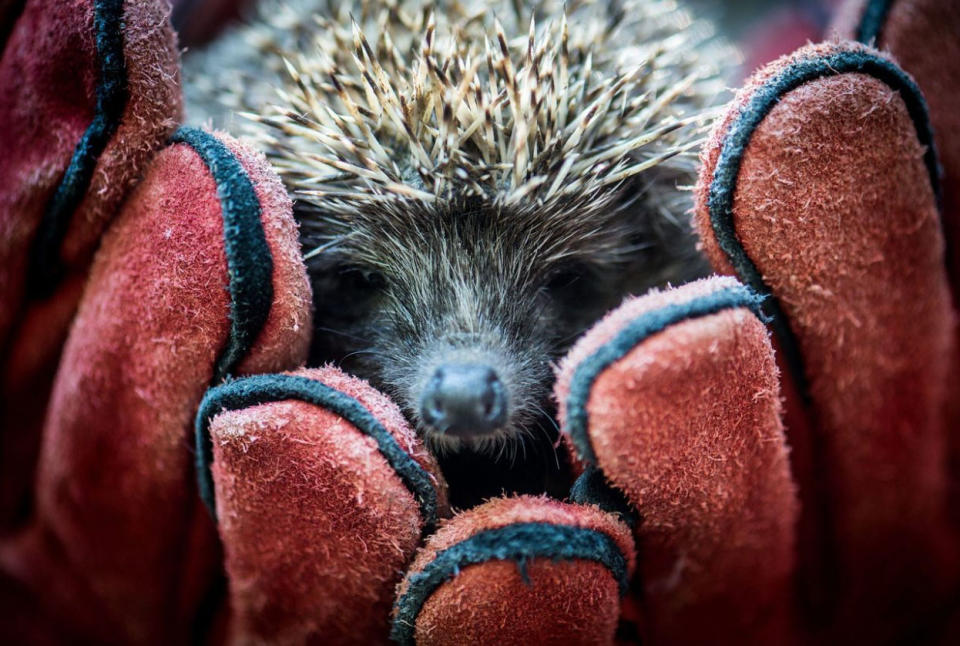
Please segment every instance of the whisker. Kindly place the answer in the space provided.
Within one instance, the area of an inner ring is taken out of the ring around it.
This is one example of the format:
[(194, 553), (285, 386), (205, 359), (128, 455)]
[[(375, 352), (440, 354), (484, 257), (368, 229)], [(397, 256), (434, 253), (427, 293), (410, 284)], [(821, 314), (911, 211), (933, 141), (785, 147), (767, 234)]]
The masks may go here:
[(342, 359), (339, 360), (344, 361), (352, 357), (360, 355), (364, 355), (384, 357), (388, 356), (383, 353), (378, 351), (372, 350), (358, 350), (350, 353), (340, 358)]
[(338, 335), (365, 343), (370, 343), (366, 338), (361, 337), (339, 330), (333, 328), (323, 327), (319, 327), (315, 326), (313, 331), (320, 331)]
[[(538, 424), (537, 429), (543, 434), (545, 439), (551, 447), (556, 468), (559, 470), (560, 468), (558, 452), (556, 443), (550, 441), (550, 437), (546, 430)], [(552, 415), (549, 415), (539, 404), (533, 403), (532, 405), (536, 410), (540, 412), (542, 416), (548, 420), (558, 433), (558, 441), (560, 430), (559, 425)]]

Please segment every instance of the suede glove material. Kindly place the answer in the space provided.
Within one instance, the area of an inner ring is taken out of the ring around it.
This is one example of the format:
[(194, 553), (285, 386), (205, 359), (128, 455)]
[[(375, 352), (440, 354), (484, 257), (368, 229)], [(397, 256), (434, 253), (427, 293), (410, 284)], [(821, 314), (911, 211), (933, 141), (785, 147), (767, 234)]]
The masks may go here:
[(955, 311), (950, 274), (956, 214), (955, 57), (948, 56), (956, 11), (933, 0), (851, 3), (836, 28), (894, 53), (841, 41), (806, 47), (758, 71), (739, 92), (704, 147), (695, 214), (703, 245), (720, 276), (630, 299), (585, 334), (559, 366), (556, 392), (563, 441), (579, 476), (567, 500), (504, 496), (451, 516), (440, 469), (395, 404), (367, 384), (330, 366), (303, 368), (311, 335), (310, 293), (289, 197), (266, 160), (226, 134), (176, 128), (181, 116), (177, 56), (164, 2), (89, 0), (74, 4), (27, 2), (11, 16), (0, 71), (0, 596), (0, 638), (15, 643), (420, 643), (761, 643), (948, 638), (960, 573), (947, 458), (957, 443), (948, 405), (957, 368)]

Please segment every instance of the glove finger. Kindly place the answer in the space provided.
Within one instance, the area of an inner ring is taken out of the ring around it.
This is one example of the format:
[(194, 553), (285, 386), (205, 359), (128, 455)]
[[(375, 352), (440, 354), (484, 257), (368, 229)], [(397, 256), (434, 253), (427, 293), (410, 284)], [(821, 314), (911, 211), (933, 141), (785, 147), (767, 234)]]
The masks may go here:
[(818, 607), (815, 619), (857, 631), (858, 640), (886, 634), (932, 604), (954, 573), (954, 559), (945, 528), (944, 430), (942, 416), (952, 344), (953, 322), (936, 201), (937, 187), (936, 160), (922, 98), (913, 82), (893, 63), (869, 49), (851, 43), (811, 46), (769, 66), (746, 85), (707, 145), (697, 195), (697, 218), (706, 251), (719, 271), (736, 274), (767, 299), (788, 391), (787, 421), (803, 503), (802, 530), (807, 585), (834, 596), (812, 599)]
[(91, 255), (105, 227), (155, 151), (163, 145), (180, 118), (181, 106), (175, 38), (167, 22), (168, 4), (158, 1), (91, 0), (53, 3), (35, 0), (10, 4), (5, 47), (0, 65), (0, 229), (0, 472), (0, 525), (9, 527), (22, 517), (22, 507), (35, 463), (44, 410), (59, 354), (78, 301)]
[(635, 549), (629, 529), (617, 518), (594, 507), (566, 504), (549, 498), (526, 497), (496, 499), (456, 516), (426, 541), (400, 587), (394, 610), (392, 638), (400, 644), (434, 645), (476, 643), (519, 644), (612, 644), (622, 597), (635, 566)]
[[(32, 588), (47, 586), (44, 597), (60, 615), (90, 629), (84, 637), (96, 642), (182, 642), (213, 573), (218, 570), (216, 533), (196, 494), (190, 448), (194, 413), (208, 385), (228, 375), (292, 368), (304, 360), (310, 332), (310, 295), (288, 196), (262, 156), (254, 155), (229, 138), (186, 129), (179, 131), (173, 145), (159, 153), (103, 241), (61, 361), (46, 426), (37, 479), (36, 517), (32, 528), (2, 555), (29, 577)], [(70, 583), (86, 578), (88, 590)]]
[[(211, 438), (217, 516), (225, 550), (232, 618), (232, 639), (245, 643), (305, 643), (313, 641), (342, 644), (386, 643), (393, 592), (423, 535), (436, 525), (437, 516), (446, 514), (446, 491), (437, 465), (418, 440), (395, 404), (364, 382), (330, 367), (277, 375), (262, 375), (233, 381), (208, 392), (198, 414), (197, 433)], [(197, 463), (201, 476), (211, 465)]]
[[(891, 53), (900, 66), (915, 79), (926, 100), (943, 173), (942, 188), (942, 211), (944, 228), (952, 248), (960, 243), (960, 112), (956, 109), (960, 94), (960, 26), (960, 3), (938, 0), (914, 0), (903, 2), (854, 0), (845, 2), (837, 13), (828, 33), (855, 40)], [(955, 299), (960, 288), (960, 255), (954, 251), (948, 258)]]
[(781, 422), (777, 372), (767, 331), (753, 313), (761, 299), (731, 278), (712, 278), (627, 301), (580, 339), (561, 364), (556, 390), (562, 427), (585, 462), (596, 466), (638, 512), (637, 541), (643, 548), (638, 577), (643, 583), (643, 636), (655, 643), (772, 642), (784, 635), (794, 557), (794, 534), (797, 504)]
[[(926, 99), (942, 169), (942, 189), (941, 210), (945, 235), (948, 245), (947, 262), (951, 280), (955, 309), (960, 302), (960, 173), (960, 111), (956, 107), (960, 100), (960, 24), (960, 3), (935, 0), (913, 0), (909, 2), (886, 2), (855, 0), (845, 3), (837, 15), (829, 32), (860, 41), (890, 52), (907, 73), (915, 78)], [(960, 397), (951, 397), (948, 403), (947, 425), (951, 459), (951, 485), (950, 504), (955, 523), (960, 522)], [(948, 392), (960, 392), (960, 343), (956, 343), (957, 348)]]

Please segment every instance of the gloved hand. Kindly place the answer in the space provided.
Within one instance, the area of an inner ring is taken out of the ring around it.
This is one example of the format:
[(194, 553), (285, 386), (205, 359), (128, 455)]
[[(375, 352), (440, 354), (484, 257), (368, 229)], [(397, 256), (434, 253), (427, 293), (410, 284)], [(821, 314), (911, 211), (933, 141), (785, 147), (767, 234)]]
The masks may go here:
[[(307, 641), (371, 643), (393, 638), (428, 643), (500, 642), (609, 643), (617, 635), (653, 641), (782, 639), (829, 635), (887, 636), (924, 623), (956, 584), (954, 534), (946, 516), (943, 407), (953, 325), (925, 137), (909, 87), (837, 67), (846, 57), (875, 55), (849, 46), (807, 50), (761, 74), (742, 92), (705, 152), (698, 211), (707, 251), (720, 269), (736, 270), (753, 291), (730, 279), (713, 279), (627, 302), (581, 340), (561, 366), (557, 389), (563, 426), (585, 469), (568, 502), (528, 497), (495, 500), (446, 520), (445, 487), (434, 462), (389, 399), (333, 367), (301, 369), (310, 335), (309, 291), (288, 198), (263, 159), (223, 134), (181, 129), (164, 148), (179, 110), (175, 58), (160, 7), (113, 1), (53, 12), (29, 2), (10, 36), (0, 68), (0, 115), (22, 138), (4, 145), (3, 268), (3, 460), (2, 594), (12, 639), (55, 642)], [(772, 347), (757, 315), (771, 313), (788, 394), (789, 465)], [(96, 99), (119, 68), (127, 92), (124, 110)], [(59, 101), (64, 68), (76, 69), (86, 101)], [(800, 87), (778, 85), (800, 65), (819, 69)], [(744, 273), (728, 249), (740, 249), (757, 270)], [(146, 97), (167, 111), (132, 112)], [(124, 66), (110, 66), (120, 32)], [(81, 206), (106, 199), (94, 218)], [(60, 146), (34, 146), (42, 134)], [(114, 213), (90, 268), (87, 262)], [(794, 594), (797, 579), (814, 593)], [(74, 128), (52, 127), (55, 114)], [(216, 525), (200, 499), (213, 504)]]

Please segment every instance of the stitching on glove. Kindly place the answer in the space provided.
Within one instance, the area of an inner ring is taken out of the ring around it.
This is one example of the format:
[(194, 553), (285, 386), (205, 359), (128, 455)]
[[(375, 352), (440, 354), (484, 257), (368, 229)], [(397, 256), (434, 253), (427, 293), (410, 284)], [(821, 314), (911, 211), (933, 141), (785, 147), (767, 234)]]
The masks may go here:
[(783, 95), (810, 81), (846, 73), (863, 73), (880, 80), (899, 93), (915, 126), (919, 141), (925, 148), (924, 160), (939, 210), (941, 206), (940, 170), (926, 103), (919, 89), (908, 75), (892, 62), (877, 55), (861, 51), (843, 51), (833, 55), (796, 61), (756, 91), (732, 122), (724, 138), (709, 190), (708, 208), (713, 229), (718, 243), (735, 269), (739, 278), (765, 298), (764, 310), (771, 319), (770, 324), (777, 337), (784, 358), (805, 402), (809, 405), (809, 391), (798, 343), (780, 304), (737, 237), (734, 225), (733, 200), (742, 159), (754, 131)]
[(885, 24), (893, 4), (893, 0), (869, 0), (863, 10), (860, 22), (857, 27), (856, 34), (857, 41), (868, 45), (876, 43), (880, 38), (882, 29)]
[(30, 252), (28, 275), (28, 292), (33, 298), (42, 299), (52, 294), (63, 273), (59, 252), (71, 218), (87, 191), (99, 158), (123, 117), (129, 97), (124, 52), (123, 0), (93, 0), (96, 57), (99, 73), (94, 117), (75, 148), (69, 164), (60, 183), (46, 206)]
[(215, 495), (212, 474), (212, 442), (209, 430), (210, 422), (214, 416), (222, 412), (242, 409), (260, 404), (290, 400), (299, 400), (328, 410), (342, 417), (356, 428), (376, 441), (378, 449), (418, 503), (424, 525), (423, 534), (432, 533), (437, 521), (437, 494), (429, 475), (397, 442), (376, 418), (357, 400), (320, 382), (301, 376), (275, 374), (271, 375), (258, 375), (230, 381), (208, 391), (200, 404), (195, 423), (196, 447), (196, 470), (200, 494), (212, 516), (216, 520)]
[(592, 529), (559, 524), (530, 522), (509, 524), (503, 527), (481, 531), (467, 539), (437, 553), (431, 562), (421, 571), (411, 575), (405, 593), (397, 600), (390, 638), (403, 645), (414, 645), (415, 623), (421, 607), (436, 589), (459, 574), (462, 568), (492, 560), (514, 560), (526, 581), (526, 564), (530, 558), (549, 558), (554, 561), (579, 559), (595, 561), (605, 566), (617, 582), (621, 596), (626, 593), (628, 585), (626, 559), (614, 540), (605, 533)]
[(198, 154), (211, 173), (216, 184), (223, 218), (223, 229), (229, 277), (231, 331), (227, 344), (217, 361), (214, 372), (213, 384), (221, 382), (245, 356), (261, 331), (269, 315), (273, 299), (273, 262), (261, 219), (261, 208), (253, 184), (240, 163), (224, 144), (212, 134), (190, 127), (180, 127), (171, 139), (171, 143), (185, 143)]
[(735, 285), (684, 302), (670, 304), (640, 315), (619, 331), (614, 338), (603, 345), (578, 365), (571, 380), (567, 404), (567, 428), (582, 460), (591, 466), (597, 462), (587, 429), (588, 425), (587, 401), (594, 382), (603, 371), (649, 337), (681, 321), (706, 316), (723, 310), (746, 307), (766, 321), (761, 309), (764, 297), (744, 285)]

